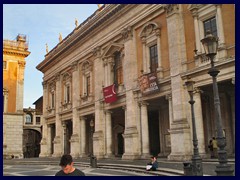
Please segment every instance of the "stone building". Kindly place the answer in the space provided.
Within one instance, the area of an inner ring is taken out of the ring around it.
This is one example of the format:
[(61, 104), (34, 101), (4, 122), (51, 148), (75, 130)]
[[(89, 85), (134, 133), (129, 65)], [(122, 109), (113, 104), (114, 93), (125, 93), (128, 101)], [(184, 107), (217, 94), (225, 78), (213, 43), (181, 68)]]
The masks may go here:
[(42, 135), (42, 108), (43, 98), (42, 96), (32, 104), (35, 104), (35, 109), (31, 108), (31, 107), (23, 109), (24, 113), (23, 136), (23, 153), (25, 158), (35, 157), (39, 157), (40, 151), (40, 143)]
[(15, 40), (3, 40), (3, 154), (4, 158), (13, 157), (17, 157), (19, 158), (23, 156), (22, 146), (23, 124), (23, 103), (24, 81), (24, 72), (26, 63), (25, 59), (30, 53), (28, 50), (28, 43), (26, 40), (26, 36), (19, 34)]
[[(44, 74), (43, 81), (43, 115), (44, 121), (40, 157), (50, 156), (57, 157), (65, 153), (70, 153), (75, 157), (84, 157), (90, 155), (93, 142), (93, 154), (99, 158), (119, 157), (126, 159), (148, 158), (150, 154), (167, 157), (171, 160), (181, 160), (190, 159), (193, 154), (191, 112), (188, 93), (184, 83), (189, 78), (195, 81), (194, 103), (199, 151), (202, 157), (208, 157), (210, 153), (207, 147), (210, 138), (216, 136), (214, 114), (212, 79), (208, 72), (210, 68), (210, 62), (206, 57), (200, 40), (204, 38), (208, 29), (219, 38), (219, 47), (215, 62), (216, 67), (221, 71), (218, 77), (218, 82), (224, 131), (227, 142), (226, 150), (229, 155), (235, 154), (235, 41), (235, 6), (230, 4), (105, 4), (92, 15), (77, 27), (55, 47), (45, 55), (45, 59), (36, 67)], [(92, 139), (90, 123), (92, 119), (94, 123), (94, 131)]]

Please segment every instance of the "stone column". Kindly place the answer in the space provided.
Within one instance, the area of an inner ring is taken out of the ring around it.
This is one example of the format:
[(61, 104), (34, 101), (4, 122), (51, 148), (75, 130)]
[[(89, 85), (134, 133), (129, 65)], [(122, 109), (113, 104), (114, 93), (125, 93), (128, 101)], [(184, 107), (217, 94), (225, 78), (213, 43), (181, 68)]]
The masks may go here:
[(26, 62), (24, 61), (18, 61), (18, 69), (16, 91), (16, 112), (18, 112), (22, 113), (23, 111), (23, 104), (24, 82), (24, 74), (25, 66)]
[(161, 50), (161, 42), (160, 35), (161, 37), (160, 29), (157, 29), (156, 32), (157, 39), (157, 43), (158, 57), (158, 66), (157, 70), (159, 74), (159, 77), (162, 78), (163, 78), (163, 69), (162, 65)]
[(200, 41), (199, 25), (198, 22), (199, 24), (198, 19), (198, 15), (196, 11), (193, 15), (194, 21), (195, 36), (196, 44), (196, 51), (197, 49), (199, 54), (200, 53), (202, 52)]
[(142, 158), (148, 158), (150, 157), (150, 153), (149, 138), (148, 120), (148, 118), (147, 107), (148, 103), (144, 101), (143, 101), (140, 103), (141, 107), (141, 124), (142, 140)]
[[(108, 64), (108, 60), (106, 59), (102, 60), (101, 57), (102, 52), (101, 47), (97, 47), (93, 49), (94, 63), (94, 73), (93, 71), (94, 76), (93, 80), (94, 84), (94, 90), (93, 90), (95, 98), (95, 131), (93, 135), (94, 155), (98, 158), (103, 158), (105, 153), (105, 143), (104, 139), (105, 125), (104, 119), (103, 102), (102, 103), (103, 97), (103, 92), (102, 90), (104, 85), (107, 86), (108, 80), (108, 74), (107, 70)], [(104, 76), (99, 76), (100, 74), (104, 74)]]
[(109, 111), (105, 111), (106, 117), (105, 115), (106, 119), (106, 156), (104, 157), (109, 158), (113, 156), (112, 147), (112, 124), (111, 113), (113, 112)]
[(222, 10), (221, 6), (222, 6), (221, 4), (217, 4), (216, 7), (217, 8), (216, 23), (218, 32), (219, 40), (219, 45), (218, 49), (219, 49), (216, 60), (220, 58), (222, 58), (227, 57), (227, 53), (225, 41), (224, 30), (223, 22), (222, 17)]
[(217, 18), (216, 16), (217, 20), (216, 18), (218, 30), (219, 42), (219, 46), (222, 47), (220, 46), (225, 46), (225, 41), (224, 30), (223, 26), (222, 13), (221, 6), (222, 6), (221, 4), (217, 4), (216, 6), (217, 10)]
[(201, 54), (202, 50), (201, 42), (200, 41), (200, 33), (198, 16), (198, 12), (199, 8), (198, 5), (194, 4), (192, 4), (190, 9), (188, 9), (192, 12), (193, 20), (194, 18), (194, 23), (195, 39), (195, 49), (197, 50), (198, 54)]
[(142, 53), (143, 59), (143, 69), (142, 69), (144, 73), (147, 73), (147, 67), (146, 52), (147, 52), (146, 49), (146, 37), (144, 36), (142, 38), (141, 36), (142, 46), (143, 55)]
[(80, 153), (80, 157), (84, 157), (88, 156), (86, 154), (86, 118), (83, 116), (81, 116), (80, 119), (80, 146), (81, 150)]
[(188, 103), (186, 96), (184, 92), (183, 85), (184, 83), (181, 77), (181, 73), (183, 72), (183, 68), (182, 63), (186, 61), (187, 57), (186, 56), (186, 49), (185, 34), (183, 18), (182, 11), (182, 4), (169, 4), (165, 6), (166, 13), (168, 32), (168, 38), (169, 52), (171, 52), (169, 55), (170, 67), (171, 87), (172, 91), (173, 117), (173, 121), (171, 129), (171, 135), (172, 145), (171, 149), (172, 151), (168, 158), (172, 160), (187, 160), (191, 159), (192, 148), (190, 128), (187, 118), (186, 113), (186, 103)]
[(51, 151), (52, 153), (52, 140), (51, 142), (52, 138), (51, 127), (52, 129), (51, 125), (47, 125), (47, 139), (46, 137), (47, 145), (47, 150), (48, 156), (52, 156)]
[(195, 120), (196, 128), (197, 126), (196, 130), (198, 142), (199, 155), (200, 154), (203, 158), (206, 154), (205, 147), (208, 145), (205, 145), (204, 132), (203, 122), (202, 109), (201, 94), (201, 90), (199, 88), (195, 88), (195, 91), (193, 97), (194, 102), (195, 100), (194, 106)]
[(45, 157), (49, 156), (49, 154), (47, 146), (48, 146), (47, 141), (48, 134), (47, 127), (46, 119), (47, 113), (47, 82), (44, 81), (42, 84), (43, 86), (43, 109), (42, 126), (42, 137), (40, 145), (41, 145), (41, 151), (39, 155), (39, 157)]
[(123, 70), (123, 74), (128, 74), (128, 76), (124, 76), (124, 83), (126, 91), (126, 105), (125, 114), (126, 112), (125, 119), (125, 130), (123, 135), (124, 139), (125, 146), (125, 150), (124, 154), (122, 158), (125, 159), (135, 159), (140, 157), (140, 153), (139, 134), (137, 127), (137, 123), (136, 121), (137, 117), (136, 113), (136, 109), (138, 105), (134, 97), (134, 93), (133, 90), (137, 86), (137, 82), (136, 79), (138, 76), (137, 69), (136, 44), (136, 40), (133, 35), (133, 32), (132, 27), (127, 27), (121, 32), (124, 43), (124, 51)]
[[(173, 112), (172, 108), (173, 110), (172, 105), (172, 96), (173, 95), (169, 94), (167, 95), (166, 96), (167, 101), (168, 99), (169, 107), (169, 125), (170, 129), (168, 130), (170, 134), (170, 139), (171, 147), (172, 147), (173, 142), (174, 144), (173, 140), (174, 140), (171, 135), (171, 132), (173, 120)], [(168, 155), (168, 159), (170, 159), (171, 155), (170, 158)]]
[(52, 156), (55, 157), (59, 157), (63, 154), (62, 143), (61, 135), (62, 133), (62, 125), (61, 120), (59, 114), (60, 107), (61, 103), (61, 88), (60, 73), (57, 73), (55, 77), (56, 86), (55, 97), (56, 97), (55, 102), (55, 124), (56, 130), (55, 128), (56, 135), (53, 142), (54, 144), (54, 151)]
[(61, 149), (63, 149), (63, 154), (66, 154), (67, 152), (67, 143), (66, 145), (67, 138), (66, 130), (67, 131), (66, 127), (67, 129), (66, 124), (65, 122), (62, 122), (62, 126), (63, 136), (63, 144), (62, 142), (63, 145)]
[(78, 67), (77, 69), (78, 63), (76, 62), (75, 61), (72, 65), (72, 102), (72, 119), (73, 133), (70, 140), (71, 144), (71, 155), (74, 157), (78, 157), (80, 152), (79, 134), (80, 124), (77, 110), (79, 97), (79, 78)]

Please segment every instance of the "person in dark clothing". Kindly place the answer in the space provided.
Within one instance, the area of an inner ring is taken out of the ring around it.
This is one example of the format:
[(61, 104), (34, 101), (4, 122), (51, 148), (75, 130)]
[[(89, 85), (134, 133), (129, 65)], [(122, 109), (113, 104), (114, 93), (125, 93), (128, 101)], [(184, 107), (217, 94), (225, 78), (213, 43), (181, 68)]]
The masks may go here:
[(158, 167), (158, 165), (157, 158), (154, 156), (151, 157), (151, 162), (148, 163), (146, 169), (148, 171), (156, 171)]
[(212, 139), (210, 139), (209, 142), (208, 148), (209, 148), (211, 156), (211, 158), (214, 158), (213, 147)]
[(67, 154), (61, 157), (60, 163), (59, 165), (61, 166), (62, 170), (58, 171), (55, 175), (56, 176), (85, 176), (85, 175), (82, 171), (78, 169), (73, 166), (73, 160), (71, 155)]

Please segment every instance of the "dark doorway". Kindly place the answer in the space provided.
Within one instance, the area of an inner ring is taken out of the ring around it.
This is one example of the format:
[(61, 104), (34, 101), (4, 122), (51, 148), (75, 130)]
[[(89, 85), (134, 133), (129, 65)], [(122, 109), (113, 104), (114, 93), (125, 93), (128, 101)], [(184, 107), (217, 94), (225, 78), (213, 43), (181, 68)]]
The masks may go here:
[(160, 152), (160, 146), (159, 129), (159, 112), (155, 110), (156, 111), (149, 111), (148, 114), (149, 133), (150, 152), (150, 154), (157, 156)]
[(118, 155), (121, 155), (119, 156), (123, 155), (124, 151), (124, 140), (122, 134), (123, 133), (119, 133), (117, 134), (118, 144)]
[(72, 133), (72, 122), (73, 121), (69, 120), (67, 121), (66, 122), (66, 127), (65, 142), (65, 152), (66, 154), (70, 154), (71, 150), (70, 137), (71, 139)]
[(23, 132), (23, 150), (24, 158), (39, 157), (40, 151), (40, 142), (42, 137), (41, 136), (40, 132), (39, 132), (35, 130), (29, 129), (25, 129)]

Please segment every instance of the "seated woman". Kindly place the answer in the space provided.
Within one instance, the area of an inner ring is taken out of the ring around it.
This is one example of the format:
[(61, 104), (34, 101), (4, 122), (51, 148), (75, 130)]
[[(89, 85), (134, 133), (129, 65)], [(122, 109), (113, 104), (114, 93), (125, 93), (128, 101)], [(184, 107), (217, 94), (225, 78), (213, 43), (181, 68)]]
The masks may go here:
[(154, 156), (151, 157), (151, 162), (148, 163), (146, 167), (146, 170), (149, 171), (156, 171), (158, 167), (158, 165), (157, 158)]

